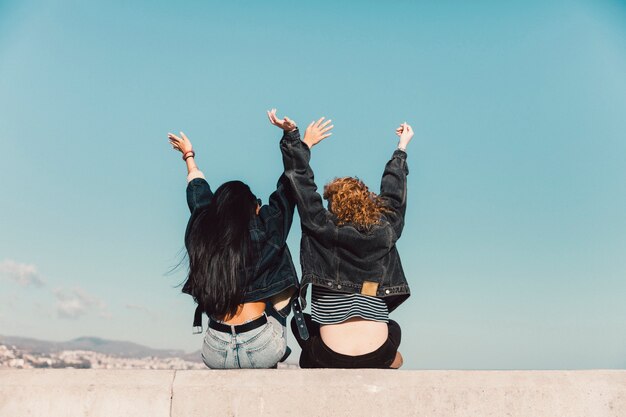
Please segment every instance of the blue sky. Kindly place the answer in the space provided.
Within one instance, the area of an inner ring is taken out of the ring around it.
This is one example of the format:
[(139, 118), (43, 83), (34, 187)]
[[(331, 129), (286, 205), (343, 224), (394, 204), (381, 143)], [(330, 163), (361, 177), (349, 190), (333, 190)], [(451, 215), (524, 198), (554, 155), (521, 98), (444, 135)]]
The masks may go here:
[[(195, 145), (198, 163), (213, 185), (239, 178), (266, 200), (282, 170), (278, 144), (280, 132), (268, 123), (264, 111), (274, 106), (304, 126), (321, 115), (334, 119), (334, 135), (314, 150), (312, 162), (319, 185), (337, 176), (356, 175), (377, 190), (384, 164), (397, 144), (393, 129), (404, 120), (413, 124), (416, 136), (409, 149), (409, 198), (405, 232), (398, 246), (414, 295), (391, 316), (403, 326), (402, 350), (408, 368), (502, 369), (626, 368), (626, 176), (626, 3), (618, 1), (440, 2), (321, 2), (295, 5), (290, 2), (108, 2), (0, 0), (0, 333), (60, 340), (86, 335), (134, 341), (156, 347), (199, 349), (202, 338), (189, 334), (194, 302), (175, 287), (184, 277), (184, 270), (166, 274), (179, 260), (186, 218), (184, 164), (167, 144), (166, 132), (184, 130)], [(297, 255), (300, 232), (296, 223), (288, 242)]]

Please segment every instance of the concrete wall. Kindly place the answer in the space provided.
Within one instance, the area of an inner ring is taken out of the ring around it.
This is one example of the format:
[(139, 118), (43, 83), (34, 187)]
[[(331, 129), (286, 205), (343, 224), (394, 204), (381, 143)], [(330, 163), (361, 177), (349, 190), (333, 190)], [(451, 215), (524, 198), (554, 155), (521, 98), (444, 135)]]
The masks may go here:
[(0, 416), (14, 417), (27, 416), (151, 416), (370, 416), (442, 416), (597, 417), (626, 417), (626, 371), (437, 371), (315, 370), (159, 371), (50, 370), (0, 370)]

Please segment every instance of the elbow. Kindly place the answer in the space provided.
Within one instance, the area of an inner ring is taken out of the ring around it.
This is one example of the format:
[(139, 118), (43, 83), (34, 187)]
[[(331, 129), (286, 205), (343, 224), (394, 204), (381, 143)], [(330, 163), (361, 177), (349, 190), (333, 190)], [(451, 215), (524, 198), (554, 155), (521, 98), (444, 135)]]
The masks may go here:
[(193, 180), (198, 178), (205, 179), (205, 177), (202, 171), (201, 171), (197, 168), (195, 168), (189, 172), (187, 176), (187, 182), (188, 184)]

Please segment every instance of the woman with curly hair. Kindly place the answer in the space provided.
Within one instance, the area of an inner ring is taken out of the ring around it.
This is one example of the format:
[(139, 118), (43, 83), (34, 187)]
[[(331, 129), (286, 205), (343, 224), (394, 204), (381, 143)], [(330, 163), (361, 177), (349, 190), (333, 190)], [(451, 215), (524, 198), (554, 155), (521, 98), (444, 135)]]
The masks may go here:
[[(304, 368), (399, 368), (402, 364), (402, 357), (398, 350), (402, 334), (399, 325), (389, 318), (389, 314), (410, 296), (409, 287), (395, 246), (403, 230), (406, 205), (406, 179), (408, 174), (406, 148), (414, 135), (410, 125), (403, 123), (395, 130), (400, 142), (383, 172), (380, 195), (371, 192), (363, 182), (351, 177), (337, 178), (324, 187), (323, 198), (328, 201), (328, 209), (324, 208), (309, 164), (311, 148), (331, 134), (331, 121), (321, 118), (309, 125), (302, 141), (296, 131), (280, 141), (286, 175), (292, 187), (302, 226), (301, 255), (302, 275), (299, 305), (294, 306), (293, 332), (301, 347), (300, 366)], [(312, 285), (311, 315), (302, 314), (308, 285)], [(276, 117), (276, 110), (267, 112), (271, 122), (279, 127), (284, 122)]]

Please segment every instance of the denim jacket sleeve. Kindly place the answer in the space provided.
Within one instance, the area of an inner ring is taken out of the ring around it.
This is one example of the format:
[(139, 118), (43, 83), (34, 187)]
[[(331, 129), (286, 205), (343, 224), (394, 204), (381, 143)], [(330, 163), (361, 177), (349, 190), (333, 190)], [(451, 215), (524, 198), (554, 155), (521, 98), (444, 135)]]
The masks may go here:
[(203, 178), (195, 178), (188, 183), (186, 192), (187, 198), (187, 202), (191, 213), (193, 213), (196, 209), (209, 205), (213, 197), (213, 193), (207, 181)]
[(270, 195), (268, 205), (261, 206), (260, 215), (268, 227), (268, 231), (279, 241), (278, 243), (282, 245), (286, 240), (291, 227), (295, 205), (295, 199), (291, 191), (291, 187), (287, 178), (284, 173), (280, 177), (277, 184), (276, 190)]
[(285, 174), (290, 181), (297, 204), (298, 212), (300, 216), (302, 227), (311, 230), (315, 230), (321, 226), (326, 222), (326, 210), (323, 205), (321, 197), (317, 191), (317, 187), (314, 180), (314, 174), (309, 164), (310, 158), (310, 150), (306, 144), (300, 140), (298, 129), (293, 132), (286, 132), (281, 141), (281, 152), (282, 152)]
[(407, 185), (408, 167), (406, 161), (407, 156), (406, 152), (397, 149), (393, 154), (391, 159), (386, 165), (382, 178), (380, 196), (387, 202), (387, 206), (391, 211), (385, 215), (392, 227), (396, 235), (396, 239), (400, 238), (404, 225), (404, 221), (406, 209)]

